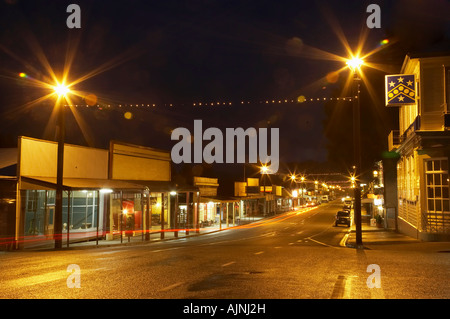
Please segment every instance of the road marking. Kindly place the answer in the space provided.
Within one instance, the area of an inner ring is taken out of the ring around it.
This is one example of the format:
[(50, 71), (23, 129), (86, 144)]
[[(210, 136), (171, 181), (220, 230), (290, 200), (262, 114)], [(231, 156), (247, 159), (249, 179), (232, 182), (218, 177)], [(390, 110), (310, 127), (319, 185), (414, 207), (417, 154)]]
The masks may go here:
[(344, 297), (346, 282), (346, 276), (340, 275), (339, 275), (334, 287), (332, 294), (330, 298), (333, 299), (341, 299)]
[(311, 238), (312, 237), (308, 237), (304, 239), (308, 239), (314, 242), (327, 247), (336, 248), (332, 246), (321, 242)]
[(265, 253), (263, 252), (265, 251), (260, 251), (253, 254), (257, 255)]
[(11, 280), (7, 283), (15, 287), (25, 286), (29, 286), (55, 281), (61, 280), (62, 281), (66, 280), (67, 276), (67, 272), (63, 271), (57, 271), (55, 272), (51, 272), (39, 275), (30, 276), (12, 280)]
[(174, 250), (182, 248), (183, 247), (173, 247), (171, 248), (161, 249), (150, 251), (153, 252), (160, 252), (165, 251)]
[(165, 287), (159, 290), (161, 292), (169, 291), (170, 290), (178, 287), (184, 284), (186, 282), (180, 282), (173, 284)]
[(277, 246), (273, 247), (276, 249), (283, 248), (281, 246)]
[(288, 243), (288, 245), (295, 245), (293, 244), (295, 243), (292, 242)]
[(237, 262), (233, 261), (232, 261), (227, 263), (226, 263), (222, 265), (221, 266), (221, 267), (225, 267), (233, 264)]
[(346, 243), (350, 233), (349, 232), (341, 239), (343, 240), (341, 240), (339, 245), (342, 247), (346, 247)]
[(112, 251), (96, 252), (92, 254), (99, 255), (105, 255), (118, 253), (122, 252), (126, 252), (124, 250), (120, 251), (121, 250), (114, 250), (116, 251)]

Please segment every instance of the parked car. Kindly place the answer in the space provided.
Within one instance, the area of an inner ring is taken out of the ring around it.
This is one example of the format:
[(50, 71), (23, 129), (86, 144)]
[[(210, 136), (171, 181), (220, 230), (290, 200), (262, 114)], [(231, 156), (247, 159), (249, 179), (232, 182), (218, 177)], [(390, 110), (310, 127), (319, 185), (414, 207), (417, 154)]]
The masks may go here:
[(352, 205), (350, 205), (344, 204), (343, 209), (345, 211), (351, 211), (352, 207)]
[(352, 205), (353, 201), (351, 198), (345, 198), (344, 200), (343, 198), (344, 205)]
[(340, 224), (346, 224), (348, 228), (349, 227), (351, 226), (351, 215), (350, 211), (339, 211), (336, 213), (335, 220), (335, 226), (337, 226)]

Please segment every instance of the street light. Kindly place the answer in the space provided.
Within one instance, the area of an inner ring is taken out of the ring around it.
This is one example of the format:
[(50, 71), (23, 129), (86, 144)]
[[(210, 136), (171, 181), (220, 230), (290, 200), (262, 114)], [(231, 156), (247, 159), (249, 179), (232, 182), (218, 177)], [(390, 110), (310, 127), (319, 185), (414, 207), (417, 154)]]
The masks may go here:
[(260, 168), (261, 177), (263, 185), (263, 191), (265, 196), (266, 187), (265, 189), (265, 184), (264, 175), (267, 174), (269, 169), (268, 168), (266, 165), (262, 165)]
[(54, 88), (55, 93), (57, 94), (59, 98), (66, 95), (66, 94), (70, 92), (70, 89), (66, 86), (64, 84), (60, 84), (58, 83)]
[[(263, 214), (265, 215), (267, 207), (267, 203), (266, 188), (266, 182), (264, 178), (264, 174), (265, 176), (269, 171), (269, 167), (268, 169), (267, 165), (262, 165), (260, 168), (261, 177), (260, 178), (260, 185), (262, 181), (263, 185), (264, 184), (263, 188), (264, 200), (264, 210)], [(261, 184), (259, 187), (261, 194)]]
[(58, 83), (53, 88), (57, 96), (57, 101), (56, 105), (59, 121), (58, 120), (57, 135), (58, 146), (57, 153), (57, 174), (55, 204), (54, 233), (55, 249), (59, 249), (62, 248), (62, 208), (63, 186), (63, 173), (64, 151), (65, 129), (65, 116), (64, 105), (62, 102), (66, 97), (70, 90), (64, 83)]
[(301, 183), (302, 189), (302, 201), (301, 205), (305, 205), (305, 200), (304, 196), (305, 190), (304, 192), (305, 187), (304, 180), (305, 182), (305, 177), (303, 176), (301, 176), (301, 180), (302, 184)]
[[(354, 178), (360, 177), (361, 167), (360, 132), (360, 81), (359, 72), (361, 67), (365, 62), (357, 56), (354, 56), (348, 59), (346, 63), (352, 72), (353, 76), (352, 96), (353, 106), (353, 132), (354, 154), (354, 163), (355, 167)], [(355, 200), (354, 207), (356, 238), (356, 246), (361, 248), (362, 244), (361, 215), (361, 191), (359, 183), (355, 182), (354, 195)]]
[(364, 63), (362, 59), (358, 57), (352, 57), (346, 61), (346, 63), (353, 72), (354, 72), (360, 69), (360, 68)]

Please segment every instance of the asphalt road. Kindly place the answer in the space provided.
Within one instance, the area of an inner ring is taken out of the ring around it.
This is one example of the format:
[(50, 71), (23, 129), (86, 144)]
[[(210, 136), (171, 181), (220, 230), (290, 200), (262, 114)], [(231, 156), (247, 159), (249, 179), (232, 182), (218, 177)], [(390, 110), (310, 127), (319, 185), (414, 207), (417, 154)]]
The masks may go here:
[[(0, 252), (0, 298), (31, 299), (35, 298), (134, 299), (337, 299), (405, 298), (409, 299), (450, 298), (450, 251), (443, 250), (439, 243), (426, 243), (392, 246), (377, 250), (353, 249), (339, 245), (348, 230), (346, 226), (333, 227), (334, 215), (341, 205), (338, 201), (312, 209), (284, 214), (242, 227), (189, 238), (131, 246), (104, 247), (79, 250)], [(372, 284), (380, 284), (379, 288), (370, 288), (367, 283), (370, 276)]]

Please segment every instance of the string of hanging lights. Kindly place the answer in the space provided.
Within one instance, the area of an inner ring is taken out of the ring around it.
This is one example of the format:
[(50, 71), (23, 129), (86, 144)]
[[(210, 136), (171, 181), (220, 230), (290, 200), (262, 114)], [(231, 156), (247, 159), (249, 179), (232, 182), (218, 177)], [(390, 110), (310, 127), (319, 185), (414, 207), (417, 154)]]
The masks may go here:
[(354, 99), (357, 99), (357, 96), (353, 97), (337, 97), (309, 98), (301, 96), (296, 99), (277, 99), (253, 101), (249, 100), (242, 100), (237, 102), (227, 101), (206, 102), (202, 101), (187, 103), (123, 103), (109, 104), (105, 103), (101, 104), (98, 103), (94, 104), (85, 104), (65, 105), (68, 106), (74, 107), (99, 108), (145, 108), (168, 107), (186, 106), (199, 107), (224, 106), (233, 106), (240, 105), (261, 104), (269, 105), (280, 104), (299, 104), (315, 102), (342, 101), (350, 102)]

